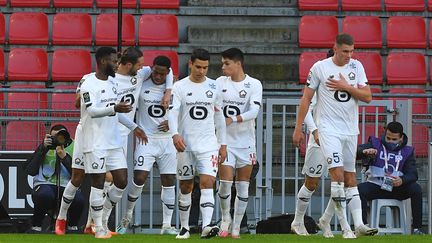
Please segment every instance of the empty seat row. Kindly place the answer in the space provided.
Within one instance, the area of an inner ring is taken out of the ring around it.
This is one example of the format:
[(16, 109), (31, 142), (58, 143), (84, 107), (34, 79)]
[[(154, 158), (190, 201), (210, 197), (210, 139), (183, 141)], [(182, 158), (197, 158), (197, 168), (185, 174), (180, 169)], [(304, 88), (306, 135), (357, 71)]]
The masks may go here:
[[(392, 85), (423, 85), (427, 83), (426, 64), (424, 55), (420, 53), (410, 52), (392, 52), (387, 56), (386, 63), (386, 70), (387, 84)], [(383, 69), (382, 60), (380, 54), (376, 52), (354, 52), (353, 58), (358, 59), (363, 65), (370, 84), (383, 84)], [(310, 69), (314, 63), (325, 58), (327, 54), (324, 52), (304, 52), (300, 55), (299, 62), (299, 73), (300, 83), (304, 84)], [(432, 69), (430, 73), (432, 76)]]
[[(386, 43), (388, 48), (426, 48), (426, 29), (425, 18), (418, 16), (396, 16), (388, 18), (386, 22)], [(300, 21), (299, 26), (299, 47), (332, 47), (336, 36), (339, 32), (338, 21), (336, 17), (332, 16), (303, 16)], [(380, 18), (375, 16), (348, 16), (343, 19), (342, 26), (342, 31), (353, 36), (356, 48), (382, 48), (383, 44), (382, 31), (382, 24)], [(432, 28), (430, 28), (429, 36), (432, 36)], [(432, 39), (429, 39), (429, 45), (432, 46)]]
[[(49, 38), (48, 18), (46, 14), (33, 12), (15, 12), (10, 15), (9, 20), (9, 27), (8, 40), (9, 44), (36, 44), (47, 45), (51, 39), (53, 45), (92, 45), (93, 41), (92, 26), (92, 17), (86, 13), (59, 13), (54, 15), (52, 22), (52, 38)], [(178, 46), (178, 25), (176, 16), (167, 14), (146, 14), (139, 17), (138, 24), (138, 45), (145, 46)], [(117, 36), (118, 14), (100, 14), (96, 16), (95, 31), (95, 45), (117, 45)], [(129, 14), (123, 14), (122, 31), (122, 37), (123, 45), (135, 45), (136, 41), (135, 26), (135, 19), (133, 15)], [(5, 16), (0, 13), (0, 44), (5, 43)]]
[[(56, 0), (52, 0), (54, 8), (62, 8), (66, 7), (71, 8), (89, 8), (93, 7), (94, 2), (96, 2), (96, 7), (101, 8), (118, 8), (118, 0)], [(164, 1), (156, 0), (123, 0), (122, 3), (123, 8), (136, 8), (138, 3), (140, 8), (145, 9), (179, 9), (179, 0), (162, 0)], [(9, 0), (10, 7), (50, 7), (51, 0)], [(6, 0), (1, 0), (0, 5), (6, 5)]]
[[(403, 12), (412, 11), (418, 12), (425, 11), (425, 0), (384, 0), (384, 10), (382, 7), (382, 0), (341, 0), (341, 7), (343, 11), (399, 11)], [(307, 10), (325, 10), (338, 11), (338, 0), (299, 0), (299, 9), (304, 11)], [(432, 0), (428, 0), (427, 7), (428, 11), (432, 11)]]
[[(14, 48), (9, 52), (8, 59), (7, 75), (9, 81), (48, 81), (48, 56), (46, 50), (39, 48)], [(88, 50), (78, 49), (58, 49), (53, 52), (51, 66), (51, 81), (79, 81), (82, 76), (92, 71), (92, 56)], [(177, 52), (168, 50), (144, 50), (144, 55), (145, 65), (151, 66), (154, 58), (160, 55), (166, 55), (171, 61), (174, 74), (178, 76), (178, 57)], [(0, 79), (5, 80), (5, 63), (3, 50), (0, 49)]]

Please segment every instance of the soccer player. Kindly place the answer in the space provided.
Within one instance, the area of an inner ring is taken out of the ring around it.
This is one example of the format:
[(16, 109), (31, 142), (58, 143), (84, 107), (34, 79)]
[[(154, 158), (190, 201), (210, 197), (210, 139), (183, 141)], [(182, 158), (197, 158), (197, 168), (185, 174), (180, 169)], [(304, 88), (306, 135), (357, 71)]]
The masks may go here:
[[(143, 53), (137, 47), (130, 47), (124, 50), (120, 58), (118, 68), (114, 80), (116, 84), (117, 92), (120, 102), (124, 102), (132, 106), (132, 110), (125, 114), (130, 120), (134, 119), (138, 101), (139, 94), (142, 86), (145, 81), (151, 82), (150, 78), (152, 74), (152, 69), (148, 66), (143, 67), (144, 61)], [(113, 207), (119, 199), (112, 198), (112, 196), (119, 195), (119, 193), (115, 187), (111, 187), (107, 194), (106, 200), (104, 204), (103, 217), (103, 224), (106, 229), (107, 227), (108, 219), (111, 213)], [(167, 104), (171, 94), (171, 90), (173, 82), (173, 77), (172, 70), (168, 68), (168, 72), (166, 76), (167, 82), (167, 87), (168, 91), (164, 94), (161, 100), (161, 105)], [(120, 135), (123, 141), (123, 150), (126, 158), (127, 148), (127, 138), (130, 132), (130, 131), (125, 125), (120, 125)], [(127, 176), (125, 173), (121, 176)]]
[(123, 142), (120, 136), (118, 136), (120, 132), (118, 122), (120, 121), (133, 131), (140, 141), (146, 142), (146, 138), (144, 133), (140, 128), (124, 115), (117, 115), (117, 113), (127, 113), (132, 110), (132, 106), (124, 102), (117, 103), (118, 96), (116, 84), (112, 78), (116, 75), (114, 70), (117, 60), (116, 51), (110, 47), (99, 47), (96, 52), (96, 59), (98, 67), (95, 75), (87, 77), (86, 81), (82, 83), (80, 92), (81, 98), (81, 104), (86, 108), (83, 109), (82, 134), (82, 149), (84, 156), (84, 164), (86, 173), (90, 174), (91, 178), (91, 187), (90, 198), (91, 214), (95, 224), (95, 238), (110, 238), (111, 234), (103, 227), (102, 220), (102, 212), (104, 201), (103, 190), (106, 172), (110, 171), (113, 177), (114, 184), (109, 191), (112, 200), (120, 200), (124, 189), (127, 184), (127, 168), (126, 159), (122, 148)]
[[(304, 138), (301, 130), (302, 124), (308, 111), (313, 96), (317, 91), (317, 102), (314, 114), (317, 124), (320, 148), (328, 165), (331, 182), (331, 199), (328, 206), (334, 209), (341, 225), (343, 238), (357, 238), (351, 230), (346, 218), (346, 198), (352, 197), (351, 205), (359, 210), (351, 210), (355, 222), (357, 218), (361, 219), (361, 204), (358, 194), (355, 169), (355, 164), (358, 129), (358, 101), (371, 102), (372, 96), (364, 69), (360, 62), (351, 58), (354, 48), (354, 41), (350, 35), (342, 33), (337, 35), (334, 47), (334, 56), (315, 63), (311, 69), (303, 95), (300, 102), (300, 106), (293, 137), (293, 144), (298, 147)], [(319, 226), (324, 232), (330, 229), (330, 223), (331, 217), (326, 213), (319, 219)], [(345, 194), (344, 186), (348, 187)]]
[(165, 56), (159, 56), (154, 59), (151, 73), (150, 80), (143, 83), (139, 96), (138, 103), (137, 122), (140, 127), (143, 127), (146, 134), (149, 138), (149, 143), (144, 145), (136, 142), (134, 160), (134, 178), (132, 184), (129, 185), (126, 212), (121, 222), (117, 227), (117, 232), (121, 234), (125, 234), (128, 225), (132, 218), (133, 211), (136, 201), (141, 194), (145, 182), (155, 162), (158, 164), (162, 184), (161, 197), (163, 212), (163, 222), (161, 234), (178, 234), (177, 230), (171, 226), (171, 221), (173, 212), (175, 205), (175, 177), (177, 164), (176, 155), (176, 151), (171, 139), (171, 135), (168, 131), (167, 111), (164, 107), (160, 105), (167, 87), (166, 76), (170, 73), (171, 61)]
[(191, 202), (191, 194), (193, 187), (193, 179), (196, 172), (200, 177), (200, 187), (201, 191), (200, 204), (200, 209), (202, 217), (202, 238), (208, 238), (216, 236), (219, 232), (218, 226), (210, 226), (214, 208), (214, 200), (213, 189), (218, 168), (219, 161), (224, 161), (226, 157), (226, 144), (225, 137), (226, 127), (224, 118), (221, 110), (222, 102), (219, 84), (205, 76), (208, 70), (210, 55), (208, 51), (203, 49), (195, 49), (193, 52), (189, 61), (190, 75), (174, 84), (173, 89), (173, 100), (169, 115), (169, 127), (171, 132), (174, 145), (179, 153), (178, 156), (177, 174), (180, 181), (179, 207), (180, 213), (181, 229), (176, 239), (186, 239), (190, 237), (189, 228), (189, 218)]
[[(251, 77), (244, 73), (243, 67), (244, 57), (243, 52), (237, 48), (231, 48), (221, 53), (222, 59), (222, 69), (225, 76), (219, 77), (216, 81), (222, 88), (223, 110), (227, 127), (227, 145), (228, 151), (227, 158), (221, 165), (219, 169), (220, 184), (218, 193), (221, 203), (220, 205), (222, 214), (221, 230), (220, 237), (228, 237), (229, 233), (235, 238), (239, 238), (240, 232), (240, 224), (247, 207), (249, 183), (253, 165), (256, 163), (255, 126), (255, 119), (258, 115), (262, 100), (262, 85), (260, 81)], [(230, 213), (231, 191), (234, 175), (236, 179), (235, 185), (237, 194), (234, 205), (234, 218), (232, 221)]]

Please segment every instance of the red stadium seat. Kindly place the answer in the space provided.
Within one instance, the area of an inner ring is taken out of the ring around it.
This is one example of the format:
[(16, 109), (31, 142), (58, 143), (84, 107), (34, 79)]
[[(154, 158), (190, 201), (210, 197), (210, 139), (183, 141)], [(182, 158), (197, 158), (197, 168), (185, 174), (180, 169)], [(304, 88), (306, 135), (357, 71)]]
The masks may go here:
[(81, 79), (83, 75), (91, 72), (91, 55), (88, 50), (78, 49), (58, 49), (53, 53), (52, 66), (52, 81), (68, 81), (77, 82)]
[[(412, 98), (412, 105), (413, 103), (412, 111), (414, 115), (419, 115), (430, 114), (428, 113), (427, 102), (427, 98), (423, 97), (421, 98)], [(425, 94), (425, 90), (423, 89), (409, 88), (393, 88), (389, 90), (389, 93), (396, 94)], [(406, 100), (409, 98), (398, 97), (396, 98), (389, 98), (394, 101), (399, 100)]]
[(310, 70), (314, 63), (315, 63), (320, 60), (322, 60), (326, 58), (326, 53), (324, 52), (304, 52), (300, 55), (299, 60), (299, 83), (301, 84), (305, 84)]
[(44, 49), (38, 48), (16, 48), (9, 51), (8, 74), (8, 80), (22, 81), (26, 80), (31, 81), (47, 81), (48, 77), (48, 63), (47, 54)]
[(342, 10), (345, 11), (381, 11), (381, 0), (364, 0), (360, 1), (356, 0), (342, 0)]
[[(52, 94), (51, 105), (51, 109), (53, 110), (53, 114), (51, 114), (55, 117), (66, 117), (64, 118), (79, 117), (80, 115), (79, 111), (80, 110), (75, 107), (75, 102), (76, 94), (74, 93), (54, 93)], [(59, 89), (58, 87), (55, 89)]]
[(167, 0), (163, 1), (157, 0), (140, 0), (140, 8), (143, 9), (178, 9), (179, 7), (179, 0)]
[(21, 121), (9, 121), (6, 127), (6, 150), (21, 151), (33, 151), (42, 143), (46, 133), (47, 133), (43, 122)]
[(50, 7), (50, 0), (10, 0), (10, 6), (13, 7)]
[(413, 124), (412, 129), (412, 146), (414, 147), (415, 151), (415, 155), (418, 157), (428, 157), (429, 147), (429, 130), (427, 126), (419, 124)]
[[(432, 38), (431, 40), (432, 36), (432, 30), (430, 27), (429, 32), (429, 48), (431, 48), (432, 46)], [(431, 24), (432, 22), (432, 18), (430, 23), (429, 21), (429, 24)], [(432, 3), (432, 1), (432, 0), (431, 1), (431, 5)], [(432, 8), (432, 4), (431, 6), (431, 8)], [(431, 10), (429, 11), (432, 11), (432, 9)], [(428, 25), (430, 26), (432, 25)]]
[(0, 0), (0, 6), (6, 6), (6, 0)]
[(395, 17), (390, 17), (387, 23), (387, 48), (426, 48), (426, 30), (425, 21), (423, 17), (417, 16), (393, 16)]
[(299, 0), (299, 8), (301, 11), (310, 10), (316, 10), (320, 11), (325, 10), (332, 10), (337, 11), (338, 9), (338, 0)]
[(328, 48), (332, 47), (334, 45), (335, 39), (338, 33), (338, 23), (336, 17), (332, 16), (303, 16), (300, 21), (299, 26), (299, 47)]
[(3, 49), (0, 49), (0, 82), (4, 81), (5, 75), (5, 65), (4, 54)]
[(178, 55), (177, 52), (169, 50), (145, 50), (143, 51), (144, 57), (144, 65), (147, 66), (152, 66), (154, 58), (161, 55), (166, 56), (170, 59), (171, 63), (171, 67), (173, 71), (174, 75), (178, 77), (179, 73)]
[[(376, 119), (376, 113), (378, 112), (378, 121), (385, 121), (386, 117), (385, 110), (385, 108), (381, 106), (380, 107), (374, 106), (366, 106), (365, 109), (365, 119), (368, 123), (369, 121), (374, 122)], [(375, 97), (374, 94), (380, 93), (382, 92), (381, 88), (371, 88), (372, 95), (374, 96), (373, 99), (374, 100), (382, 100), (382, 98), (380, 97)], [(362, 119), (363, 107), (359, 107), (360, 122)]]
[(385, 10), (388, 11), (398, 11), (402, 12), (413, 11), (418, 11), (420, 12), (425, 10), (425, 4), (424, 0), (384, 0), (385, 6)]
[(387, 84), (419, 84), (421, 85), (426, 84), (426, 65), (424, 55), (420, 53), (406, 52), (395, 52), (389, 54), (387, 58), (386, 66)]
[(43, 13), (29, 12), (15, 12), (11, 14), (9, 24), (9, 44), (48, 44), (48, 20), (47, 15)]
[(139, 24), (139, 46), (178, 46), (178, 28), (177, 17), (174, 15), (165, 14), (161, 15), (157, 14), (145, 14), (140, 17)]
[[(101, 14), (97, 16), (96, 23), (96, 45), (117, 45), (117, 34), (118, 18), (117, 14)], [(135, 26), (134, 17), (130, 14), (123, 14), (122, 40), (122, 45), (135, 45)]]
[(382, 36), (381, 23), (379, 17), (373, 16), (346, 16), (343, 21), (343, 32), (347, 33), (353, 36), (355, 43), (356, 48), (382, 48)]
[(432, 0), (428, 0), (428, 11), (432, 11)]
[[(47, 100), (47, 93), (39, 93), (33, 92), (29, 93), (9, 92), (7, 102), (8, 116), (22, 116), (26, 117), (30, 116), (34, 117), (41, 116), (46, 116), (46, 111), (48, 107)], [(45, 86), (27, 85), (14, 85), (10, 88), (23, 89), (45, 89)]]
[(380, 54), (376, 52), (354, 52), (353, 57), (354, 59), (358, 59), (362, 64), (365, 70), (367, 78), (368, 78), (369, 84), (380, 84), (380, 86), (383, 82), (383, 79), (382, 62)]
[[(118, 0), (96, 0), (96, 6), (99, 8), (117, 8), (118, 6)], [(136, 0), (123, 0), (122, 5), (123, 8), (136, 8)]]
[(56, 8), (91, 8), (93, 5), (93, 0), (53, 0), (54, 6)]
[(383, 133), (384, 131), (384, 127), (385, 126), (377, 124), (379, 125), (377, 127), (375, 123), (365, 123), (365, 128), (363, 131), (362, 124), (359, 124), (359, 130), (360, 134), (358, 136), (358, 143), (359, 145), (365, 143), (367, 143), (370, 136), (380, 137)]
[(1, 12), (0, 15), (0, 44), (4, 44), (5, 40), (5, 18), (3, 14)]
[(52, 39), (54, 45), (92, 45), (92, 21), (90, 15), (85, 13), (57, 13), (53, 19)]

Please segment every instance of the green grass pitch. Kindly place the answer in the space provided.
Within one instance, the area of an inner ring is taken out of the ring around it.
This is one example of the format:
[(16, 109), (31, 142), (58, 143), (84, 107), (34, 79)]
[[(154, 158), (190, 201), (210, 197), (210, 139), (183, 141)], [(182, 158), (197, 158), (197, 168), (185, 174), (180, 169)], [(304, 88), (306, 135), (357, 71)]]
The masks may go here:
[(184, 240), (176, 240), (175, 236), (139, 234), (134, 234), (114, 236), (110, 239), (96, 239), (92, 236), (79, 234), (73, 234), (62, 236), (58, 236), (51, 234), (0, 234), (0, 243), (52, 243), (56, 242), (67, 243), (81, 243), (100, 242), (104, 241), (109, 242), (134, 243), (133, 242), (141, 243), (145, 242), (154, 243), (182, 242), (189, 243), (202, 242), (223, 243), (233, 242), (268, 243), (274, 243), (279, 242), (290, 243), (303, 242), (307, 243), (318, 242), (332, 242), (330, 243), (353, 241), (357, 243), (363, 242), (374, 243), (394, 243), (401, 242), (405, 243), (412, 242), (410, 243), (432, 242), (432, 235), (394, 235), (372, 236), (368, 237), (364, 236), (354, 240), (350, 240), (342, 239), (341, 235), (337, 235), (332, 239), (326, 239), (321, 236), (323, 235), (316, 235), (305, 237), (298, 236), (290, 234), (279, 234), (269, 235), (265, 234), (251, 235), (242, 235), (240, 239), (235, 240), (230, 238), (222, 239), (224, 238), (200, 239), (198, 234), (193, 234), (190, 239)]

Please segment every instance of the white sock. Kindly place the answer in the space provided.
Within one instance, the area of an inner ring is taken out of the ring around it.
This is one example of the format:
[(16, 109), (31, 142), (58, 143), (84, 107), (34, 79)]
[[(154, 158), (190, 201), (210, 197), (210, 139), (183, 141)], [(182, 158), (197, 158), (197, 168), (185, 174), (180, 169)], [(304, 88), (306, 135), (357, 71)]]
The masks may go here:
[(214, 199), (213, 190), (212, 188), (210, 189), (201, 189), (200, 205), (200, 209), (202, 218), (202, 224), (203, 228), (211, 223), (214, 207)]
[(76, 192), (78, 189), (78, 187), (76, 187), (69, 181), (63, 193), (61, 204), (59, 212), (57, 219), (66, 219), (67, 217), (68, 210), (75, 196)]
[(171, 227), (171, 223), (173, 212), (175, 205), (175, 186), (166, 187), (162, 186), (161, 195), (162, 206), (163, 212), (163, 227)]
[(234, 216), (232, 229), (235, 231), (239, 232), (241, 222), (247, 207), (248, 201), (248, 194), (249, 182), (247, 181), (236, 181), (235, 184), (237, 194), (235, 199), (234, 208)]
[(323, 214), (320, 219), (326, 223), (329, 224), (334, 215), (335, 211), (335, 204), (331, 197), (330, 197), (326, 208)]
[(304, 216), (310, 201), (312, 195), (314, 191), (312, 191), (308, 190), (304, 184), (303, 185), (300, 189), (297, 196), (297, 204), (295, 213), (295, 217), (293, 221), (296, 224), (304, 224)]
[(355, 187), (348, 187), (345, 192), (346, 194), (347, 204), (350, 211), (352, 215), (354, 223), (354, 227), (356, 228), (361, 225), (363, 225), (362, 216), (361, 200), (360, 199), (358, 190), (357, 186)]
[(125, 218), (131, 220), (136, 201), (138, 199), (142, 192), (144, 185), (136, 185), (135, 182), (132, 182), (129, 186), (128, 192), (128, 196), (126, 205), (126, 209)]
[(331, 197), (335, 204), (335, 212), (337, 216), (341, 226), (342, 230), (346, 230), (351, 228), (350, 227), (347, 221), (346, 214), (346, 198), (344, 188), (344, 183), (342, 182), (331, 182)]
[(189, 224), (189, 219), (191, 203), (192, 199), (191, 198), (191, 193), (186, 194), (182, 194), (180, 191), (179, 196), (179, 213), (181, 225), (181, 227), (186, 229), (188, 230), (190, 229)]
[(91, 187), (90, 198), (91, 214), (91, 218), (93, 218), (96, 229), (97, 228), (103, 227), (102, 224), (102, 218), (103, 208), (104, 202), (103, 191), (104, 190), (93, 187)]
[(114, 185), (112, 185), (106, 195), (103, 210), (103, 216), (102, 221), (105, 228), (107, 228), (107, 223), (113, 207), (121, 200), (124, 189), (121, 189), (117, 187)]
[[(220, 180), (220, 184), (218, 193), (220, 201), (221, 214), (222, 222), (230, 222), (232, 221), (230, 213), (231, 203), (231, 190), (233, 181)], [(225, 230), (229, 230), (227, 229), (222, 229)]]

